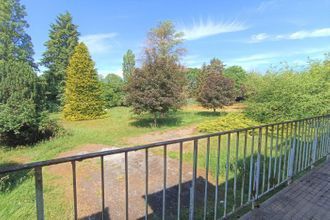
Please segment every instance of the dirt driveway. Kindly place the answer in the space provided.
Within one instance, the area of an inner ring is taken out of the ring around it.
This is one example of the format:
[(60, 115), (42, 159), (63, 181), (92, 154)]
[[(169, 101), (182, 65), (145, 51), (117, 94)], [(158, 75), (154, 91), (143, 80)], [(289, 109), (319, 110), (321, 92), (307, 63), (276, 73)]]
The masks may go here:
[[(77, 163), (77, 183), (78, 205), (78, 215), (80, 219), (100, 219), (102, 207), (101, 202), (101, 167), (100, 158), (96, 158), (83, 161)], [(105, 187), (105, 203), (107, 219), (125, 219), (125, 159), (124, 154), (105, 156), (104, 159)], [(142, 219), (145, 215), (146, 196), (145, 189), (145, 150), (128, 153), (128, 201), (129, 219)], [(148, 175), (148, 211), (149, 217), (157, 219), (162, 216), (162, 210), (164, 175), (164, 158), (162, 152), (162, 146), (159, 149), (149, 150), (148, 159), (149, 168)], [(166, 210), (167, 219), (172, 219), (177, 215), (179, 172), (179, 160), (167, 157), (166, 182)], [(193, 169), (191, 164), (183, 163), (182, 168), (182, 179), (181, 208), (185, 214), (188, 212), (192, 174)], [(166, 140), (190, 135), (195, 131), (193, 127), (181, 129), (179, 135), (177, 129), (160, 134), (156, 132), (142, 136), (129, 140), (136, 143), (137, 138), (140, 140), (147, 140), (151, 142)], [(105, 150), (115, 149), (117, 148), (101, 145), (88, 145), (60, 155), (60, 157)], [(56, 175), (61, 176), (61, 179), (72, 180), (71, 164), (50, 167), (49, 172)], [(204, 183), (205, 171), (200, 169), (196, 172), (198, 177), (197, 184), (197, 203), (203, 202), (204, 192)], [(67, 199), (72, 201), (72, 184), (67, 184), (66, 192)], [(170, 145), (167, 152), (176, 151), (177, 153), (179, 145)], [(185, 152), (192, 150), (189, 145), (183, 147)], [(208, 184), (214, 185), (211, 180)], [(212, 198), (212, 190), (209, 191)]]

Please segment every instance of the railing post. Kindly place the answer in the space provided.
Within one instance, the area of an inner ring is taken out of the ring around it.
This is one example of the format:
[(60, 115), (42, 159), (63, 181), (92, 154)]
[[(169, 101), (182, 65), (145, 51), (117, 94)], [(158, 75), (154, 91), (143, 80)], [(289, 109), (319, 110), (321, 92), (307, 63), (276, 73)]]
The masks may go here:
[(314, 134), (313, 146), (312, 151), (312, 163), (311, 168), (313, 168), (316, 161), (316, 156), (317, 156), (316, 154), (318, 142), (318, 123), (316, 122), (315, 121)]
[(42, 171), (42, 167), (36, 167), (35, 170), (35, 181), (36, 199), (37, 219), (38, 220), (44, 220), (44, 206), (43, 189), (43, 184)]
[(288, 184), (291, 184), (293, 175), (294, 168), (295, 152), (296, 138), (297, 126), (297, 122), (295, 122), (294, 127), (294, 134), (293, 141), (291, 143), (289, 155), (288, 168)]
[(197, 159), (198, 151), (197, 153), (198, 147), (198, 139), (195, 139), (194, 142), (193, 162), (193, 170), (192, 185), (190, 189), (190, 197), (189, 214), (189, 220), (193, 220), (196, 218), (194, 217), (195, 211), (195, 200), (196, 186), (197, 168)]

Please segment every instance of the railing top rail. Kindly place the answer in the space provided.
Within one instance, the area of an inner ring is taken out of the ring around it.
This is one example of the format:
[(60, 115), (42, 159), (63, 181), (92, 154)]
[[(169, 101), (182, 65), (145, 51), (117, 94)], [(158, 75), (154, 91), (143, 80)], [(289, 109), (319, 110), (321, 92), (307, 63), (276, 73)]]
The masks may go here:
[(139, 145), (131, 147), (124, 147), (119, 149), (115, 149), (84, 154), (53, 159), (44, 161), (33, 162), (19, 165), (0, 168), (0, 174), (1, 174), (39, 167), (49, 166), (52, 165), (66, 163), (76, 161), (80, 161), (97, 157), (112, 155), (122, 153), (136, 151), (148, 148), (152, 148), (161, 146), (166, 145), (176, 144), (182, 142), (192, 141), (201, 139), (211, 137), (233, 133), (262, 128), (277, 125), (291, 123), (313, 119), (325, 117), (329, 117), (330, 114), (327, 115), (317, 116), (295, 120), (274, 123), (261, 125), (252, 127), (237, 129), (214, 133), (195, 136), (184, 138), (176, 139), (160, 142), (152, 143), (144, 145)]

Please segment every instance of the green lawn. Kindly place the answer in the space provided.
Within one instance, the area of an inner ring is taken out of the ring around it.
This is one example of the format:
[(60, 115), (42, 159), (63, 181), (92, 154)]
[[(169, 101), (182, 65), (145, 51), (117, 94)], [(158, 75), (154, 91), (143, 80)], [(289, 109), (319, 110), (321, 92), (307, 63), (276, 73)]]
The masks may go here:
[[(107, 117), (102, 119), (85, 121), (70, 122), (62, 120), (60, 114), (52, 114), (51, 117), (59, 119), (68, 134), (51, 140), (42, 142), (34, 145), (14, 148), (9, 148), (4, 146), (0, 147), (0, 166), (4, 166), (36, 161), (51, 159), (57, 156), (61, 153), (88, 144), (101, 144), (114, 146), (125, 146), (125, 138), (137, 136), (151, 132), (173, 129), (199, 123), (206, 119), (218, 117), (219, 113), (214, 114), (206, 110), (191, 108), (188, 106), (181, 110), (170, 114), (168, 118), (159, 120), (159, 127), (152, 127), (152, 121), (148, 115), (137, 117), (132, 114), (129, 108), (125, 107), (119, 107), (108, 110)], [(0, 219), (35, 219), (35, 198), (33, 172), (22, 172), (11, 176), (1, 177), (0, 184), (0, 202), (1, 206), (0, 213)], [(51, 219), (62, 219), (70, 216), (72, 205), (66, 204), (63, 200), (63, 189), (59, 186), (54, 187), (51, 183), (56, 181), (56, 177), (44, 172), (44, 182), (49, 183), (45, 185), (45, 212), (47, 217)]]
[(14, 148), (9, 149), (4, 146), (0, 148), (0, 164), (16, 162), (24, 162), (50, 159), (56, 157), (59, 153), (64, 152), (79, 146), (89, 144), (100, 144), (122, 146), (125, 144), (125, 138), (145, 134), (154, 131), (168, 130), (170, 129), (182, 127), (203, 121), (203, 120), (218, 116), (220, 114), (213, 114), (206, 111), (202, 111), (186, 108), (183, 110), (172, 113), (168, 118), (159, 120), (159, 127), (152, 127), (152, 121), (147, 115), (138, 117), (133, 115), (128, 107), (117, 107), (109, 110), (106, 118), (95, 120), (71, 122), (61, 120), (61, 114), (54, 114), (50, 116), (53, 118), (58, 118), (68, 134), (64, 136), (55, 138), (51, 140), (42, 142), (34, 145)]

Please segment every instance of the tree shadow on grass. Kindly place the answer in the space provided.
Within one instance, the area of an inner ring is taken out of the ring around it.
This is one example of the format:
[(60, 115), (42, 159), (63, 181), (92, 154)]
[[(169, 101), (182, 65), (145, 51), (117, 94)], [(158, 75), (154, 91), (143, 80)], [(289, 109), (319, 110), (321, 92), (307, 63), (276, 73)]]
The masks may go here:
[[(26, 169), (28, 170), (23, 170), (15, 172), (0, 174), (0, 193), (8, 192), (13, 190), (14, 189), (22, 183), (31, 176), (30, 171), (30, 170)], [(16, 166), (20, 164), (18, 163), (13, 162), (11, 163), (6, 163), (0, 164), (0, 172), (3, 168), (7, 167)]]
[[(158, 118), (157, 121), (157, 127), (174, 127), (179, 125), (182, 124), (182, 118), (178, 116), (169, 116), (167, 117)], [(154, 127), (154, 120), (150, 117), (139, 117), (134, 119), (136, 120), (132, 122), (129, 123), (132, 125), (136, 127), (145, 127), (143, 128), (150, 127)]]
[(196, 113), (197, 115), (207, 117), (217, 117), (224, 116), (228, 114), (227, 112), (221, 112), (205, 111), (200, 111)]

